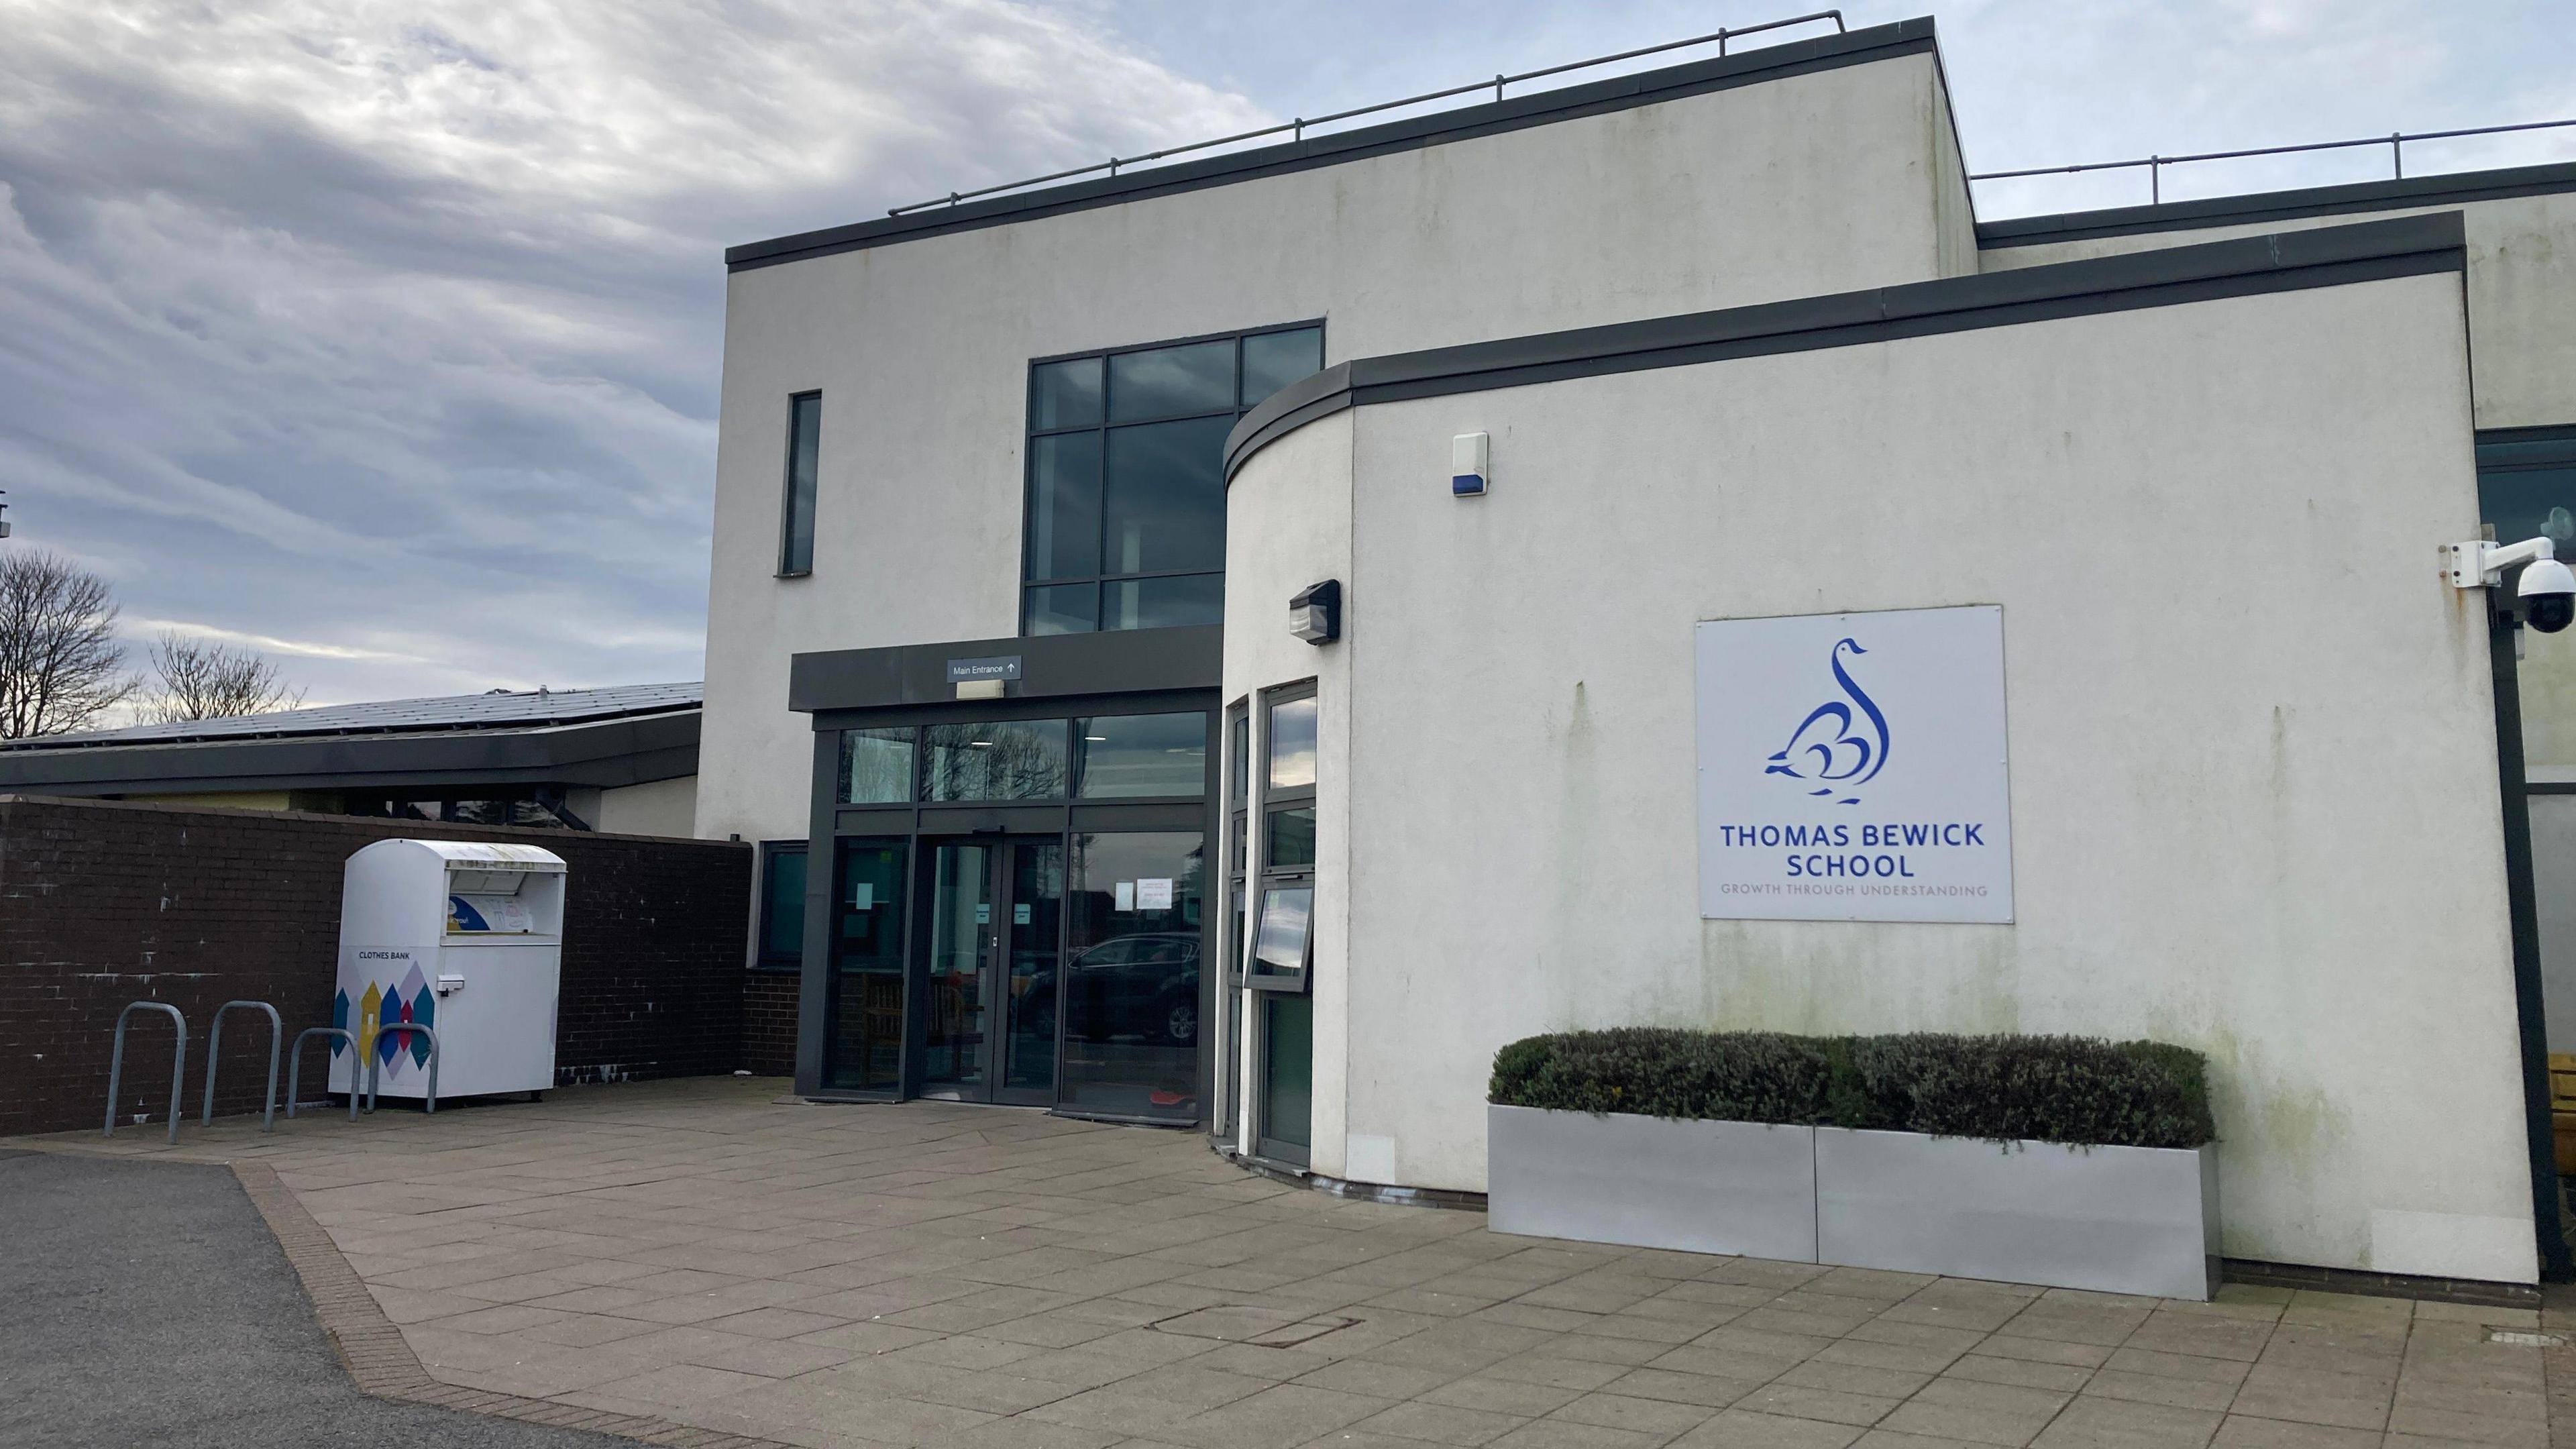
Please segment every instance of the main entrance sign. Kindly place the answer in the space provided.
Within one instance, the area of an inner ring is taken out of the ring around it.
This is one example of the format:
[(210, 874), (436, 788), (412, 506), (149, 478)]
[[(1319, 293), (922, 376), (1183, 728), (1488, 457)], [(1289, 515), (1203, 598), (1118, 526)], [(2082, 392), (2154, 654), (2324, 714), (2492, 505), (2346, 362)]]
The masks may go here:
[(1695, 629), (1701, 916), (1709, 918), (2010, 923), (2013, 909), (2001, 608), (1984, 606), (1701, 622)]

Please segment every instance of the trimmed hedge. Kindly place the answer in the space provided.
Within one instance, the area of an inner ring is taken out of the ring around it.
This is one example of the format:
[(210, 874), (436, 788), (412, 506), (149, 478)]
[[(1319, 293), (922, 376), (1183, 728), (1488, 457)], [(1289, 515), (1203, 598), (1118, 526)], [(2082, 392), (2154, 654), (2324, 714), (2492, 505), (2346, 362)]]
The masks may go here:
[(1939, 1136), (2191, 1149), (2215, 1139), (2201, 1054), (2150, 1040), (2119, 1043), (2067, 1036), (1968, 1036), (1935, 1034), (1816, 1038), (1773, 1033), (1623, 1028), (1542, 1035), (1511, 1043), (1497, 1052), (1488, 1100), (1496, 1104), (1573, 1111), (1909, 1131)]

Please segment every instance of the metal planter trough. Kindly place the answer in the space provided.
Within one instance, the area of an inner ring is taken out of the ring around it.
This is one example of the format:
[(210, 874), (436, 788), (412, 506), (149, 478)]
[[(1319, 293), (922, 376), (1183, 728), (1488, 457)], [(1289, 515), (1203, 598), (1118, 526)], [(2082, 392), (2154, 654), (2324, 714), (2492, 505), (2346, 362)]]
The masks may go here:
[(2216, 1150), (2093, 1147), (1929, 1137), (1921, 1134), (1555, 1111), (1488, 1104), (1488, 1224), (1496, 1232), (2189, 1299), (2207, 1300), (2216, 1283), (2218, 1214)]
[(1814, 1128), (1560, 1111), (1488, 1104), (1488, 1222), (1496, 1232), (1797, 1261), (1817, 1261)]
[(1993, 1141), (1823, 1127), (1815, 1129), (1819, 1262), (2197, 1300), (2211, 1296), (2218, 1266), (2218, 1180), (2215, 1148), (2175, 1149)]

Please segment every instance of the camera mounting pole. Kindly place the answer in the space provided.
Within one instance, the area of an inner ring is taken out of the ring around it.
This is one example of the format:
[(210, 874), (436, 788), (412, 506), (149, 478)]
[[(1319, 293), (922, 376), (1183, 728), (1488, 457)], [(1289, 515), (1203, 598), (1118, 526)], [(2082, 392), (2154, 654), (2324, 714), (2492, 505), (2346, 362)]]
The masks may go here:
[(2454, 587), (2462, 590), (2494, 586), (2501, 583), (2503, 571), (2514, 566), (2555, 557), (2555, 543), (2547, 537), (2537, 537), (2512, 545), (2501, 545), (2480, 539), (2446, 545), (2447, 578)]

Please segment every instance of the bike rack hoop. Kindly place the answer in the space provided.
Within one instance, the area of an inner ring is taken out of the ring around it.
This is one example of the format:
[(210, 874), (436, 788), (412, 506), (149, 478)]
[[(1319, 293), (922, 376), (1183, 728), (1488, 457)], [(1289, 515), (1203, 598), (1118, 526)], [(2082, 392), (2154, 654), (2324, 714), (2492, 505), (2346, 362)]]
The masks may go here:
[(352, 1090), (349, 1097), (349, 1117), (353, 1123), (357, 1120), (359, 1109), (359, 1086), (360, 1066), (356, 1059), (359, 1049), (357, 1036), (349, 1029), (332, 1026), (314, 1026), (301, 1031), (289, 1049), (289, 1083), (286, 1107), (288, 1119), (293, 1119), (300, 1096), (299, 1092), (301, 1051), (307, 1039), (319, 1035), (338, 1037), (349, 1046), (352, 1056)]
[(235, 1009), (254, 1009), (265, 1013), (270, 1023), (269, 1063), (262, 1128), (263, 1132), (273, 1131), (276, 1107), (277, 1074), (282, 1033), (282, 1019), (274, 1006), (261, 1001), (235, 1000), (220, 1005), (214, 1013), (210, 1029), (202, 1104), (201, 1123), (211, 1125), (224, 1014)]
[(112, 1137), (116, 1120), (123, 1051), (128, 1020), (138, 1010), (165, 1012), (172, 1018), (176, 1032), (167, 1141), (173, 1146), (177, 1142), (179, 1121), (183, 1111), (184, 1072), (188, 1032), (185, 1016), (176, 1006), (163, 1002), (139, 1000), (130, 1003), (119, 1013), (114, 1030), (110, 1077), (103, 1135)]
[[(402, 1022), (379, 1025), (377, 1038), (399, 1032), (418, 1032), (428, 1038), (430, 1048), (427, 1069), (425, 1115), (434, 1115), (436, 1108), (440, 1046), (436, 1030), (418, 1023)], [(367, 1083), (367, 1112), (372, 1113), (376, 1110), (383, 1060), (379, 1051), (371, 1049), (364, 1054)]]

